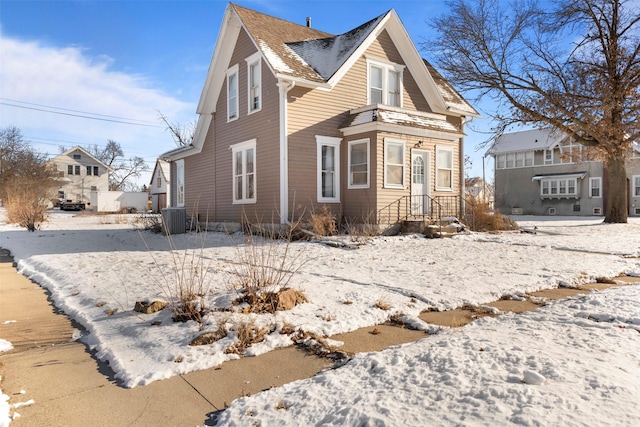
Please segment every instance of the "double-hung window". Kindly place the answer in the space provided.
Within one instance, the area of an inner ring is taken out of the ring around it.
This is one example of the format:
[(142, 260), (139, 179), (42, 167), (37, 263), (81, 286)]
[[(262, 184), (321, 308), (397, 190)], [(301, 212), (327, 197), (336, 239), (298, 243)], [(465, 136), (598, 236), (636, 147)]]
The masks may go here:
[(259, 111), (261, 108), (261, 57), (259, 52), (256, 52), (255, 54), (246, 59), (247, 67), (248, 99), (248, 114)]
[(67, 174), (69, 175), (73, 175), (73, 165), (67, 165)]
[(365, 139), (348, 142), (348, 153), (349, 177), (348, 188), (352, 189), (363, 188), (369, 188), (369, 149), (370, 139)]
[(238, 66), (237, 64), (227, 70), (227, 121), (231, 121), (237, 119), (239, 114), (238, 89)]
[(405, 189), (405, 141), (392, 139), (393, 138), (384, 138), (384, 188), (390, 188)]
[(233, 190), (233, 204), (256, 203), (256, 139), (247, 141), (230, 146), (232, 150)]
[(557, 178), (544, 179), (540, 180), (541, 184), (541, 196), (544, 198), (573, 198), (577, 197), (577, 178)]
[(589, 196), (592, 198), (601, 198), (602, 196), (602, 178), (600, 177), (590, 177), (589, 180)]
[(636, 175), (632, 177), (633, 185), (633, 196), (636, 197), (640, 196), (640, 175)]
[(340, 146), (341, 138), (316, 135), (317, 149), (317, 198), (319, 203), (335, 203), (340, 202)]
[(402, 107), (402, 78), (403, 66), (395, 64), (372, 60), (367, 60), (368, 70), (368, 104), (379, 104), (398, 107)]
[(442, 191), (449, 191), (453, 190), (453, 147), (436, 147), (436, 189)]

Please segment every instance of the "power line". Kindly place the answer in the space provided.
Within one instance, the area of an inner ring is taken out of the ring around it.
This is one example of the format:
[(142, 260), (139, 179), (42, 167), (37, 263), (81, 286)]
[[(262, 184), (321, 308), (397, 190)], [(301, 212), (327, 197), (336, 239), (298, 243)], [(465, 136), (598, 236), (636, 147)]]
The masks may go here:
[[(62, 115), (89, 119), (103, 121), (125, 124), (139, 126), (158, 128), (162, 128), (162, 126), (142, 123), (144, 121), (136, 119), (127, 118), (80, 111), (48, 106), (20, 101), (12, 100), (4, 98), (0, 98), (0, 105), (4, 105), (12, 107), (44, 112)], [(27, 105), (17, 105), (16, 103), (29, 104)], [(62, 111), (54, 111), (50, 109), (56, 109)], [(149, 124), (153, 122), (145, 121)], [(139, 121), (140, 123), (135, 123), (135, 121)], [(73, 114), (75, 113), (83, 113), (81, 114)], [(91, 117), (93, 116), (100, 116), (98, 117)]]

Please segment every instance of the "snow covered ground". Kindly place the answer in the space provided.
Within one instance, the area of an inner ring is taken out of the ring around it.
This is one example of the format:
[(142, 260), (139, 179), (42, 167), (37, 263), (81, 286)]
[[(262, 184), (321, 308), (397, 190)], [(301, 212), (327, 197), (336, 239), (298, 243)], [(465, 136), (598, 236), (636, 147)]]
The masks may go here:
[[(601, 224), (601, 218), (515, 217), (521, 227), (537, 228), (536, 233), (467, 234), (452, 239), (430, 240), (414, 235), (367, 239), (356, 249), (340, 249), (308, 241), (290, 244), (288, 258), (297, 269), (289, 285), (303, 292), (311, 302), (274, 315), (252, 315), (258, 325), (273, 325), (277, 331), (247, 351), (250, 356), (291, 344), (288, 336), (277, 333), (286, 324), (329, 336), (384, 322), (392, 314), (401, 313), (415, 326), (438, 333), (417, 342), (375, 353), (358, 355), (345, 367), (233, 402), (219, 422), (246, 426), (246, 422), (346, 425), (447, 424), (514, 424), (640, 425), (640, 410), (635, 403), (640, 393), (640, 286), (622, 287), (554, 303), (529, 314), (481, 320), (460, 329), (442, 329), (424, 323), (417, 317), (425, 308), (450, 309), (467, 303), (482, 304), (507, 295), (561, 286), (572, 286), (622, 274), (640, 276), (640, 220), (631, 217), (628, 224)], [(136, 300), (162, 299), (177, 259), (205, 258), (209, 306), (225, 309), (236, 296), (234, 266), (248, 244), (242, 236), (219, 233), (175, 235), (171, 246), (164, 236), (136, 230), (136, 215), (89, 216), (55, 211), (39, 232), (29, 233), (0, 221), (0, 246), (11, 250), (22, 273), (49, 289), (56, 304), (88, 330), (81, 339), (98, 350), (97, 356), (108, 361), (126, 387), (134, 387), (177, 374), (212, 367), (237, 356), (223, 352), (235, 339), (234, 333), (212, 345), (192, 347), (187, 344), (200, 332), (196, 323), (174, 323), (168, 310), (147, 316), (131, 311)], [(206, 317), (205, 330), (215, 330), (222, 321), (230, 328), (246, 315), (218, 311)], [(381, 300), (393, 306), (388, 312), (374, 306)]]

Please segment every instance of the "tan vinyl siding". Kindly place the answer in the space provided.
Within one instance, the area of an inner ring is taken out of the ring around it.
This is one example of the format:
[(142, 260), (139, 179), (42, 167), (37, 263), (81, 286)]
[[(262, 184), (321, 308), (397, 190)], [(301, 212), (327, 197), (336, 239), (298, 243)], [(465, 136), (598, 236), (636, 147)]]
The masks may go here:
[[(240, 221), (243, 210), (251, 218), (260, 217), (271, 222), (271, 212), (279, 205), (279, 110), (278, 89), (276, 80), (263, 59), (261, 63), (261, 86), (262, 106), (260, 111), (248, 115), (248, 67), (245, 59), (256, 52), (255, 46), (242, 29), (228, 67), (238, 64), (238, 95), (239, 119), (227, 123), (227, 96), (226, 77), (217, 101), (216, 110), (201, 153), (197, 155), (185, 158), (185, 183), (187, 197), (185, 205), (188, 209), (198, 203), (201, 221), (207, 216), (209, 221)], [(256, 155), (255, 170), (257, 203), (233, 204), (232, 154), (231, 145), (256, 139)]]

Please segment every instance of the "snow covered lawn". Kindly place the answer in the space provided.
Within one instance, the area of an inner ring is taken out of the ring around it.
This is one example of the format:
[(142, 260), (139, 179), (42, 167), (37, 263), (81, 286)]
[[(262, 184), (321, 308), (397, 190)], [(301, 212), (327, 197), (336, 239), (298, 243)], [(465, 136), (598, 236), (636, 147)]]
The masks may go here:
[[(382, 422), (387, 425), (432, 419), (440, 424), (513, 423), (524, 424), (579, 424), (640, 423), (640, 412), (634, 403), (640, 393), (640, 334), (640, 286), (618, 288), (554, 304), (527, 315), (484, 319), (459, 330), (444, 330), (424, 323), (417, 317), (422, 310), (455, 308), (466, 303), (481, 304), (521, 292), (592, 282), (598, 277), (612, 277), (622, 274), (640, 276), (640, 220), (631, 217), (629, 224), (601, 224), (601, 218), (518, 217), (520, 225), (538, 228), (536, 234), (504, 233), (462, 235), (452, 239), (430, 240), (415, 235), (370, 238), (357, 249), (339, 249), (312, 242), (294, 242), (289, 256), (305, 262), (289, 284), (306, 295), (311, 302), (274, 315), (252, 315), (258, 325), (272, 325), (277, 329), (263, 342), (250, 348), (247, 354), (259, 354), (290, 343), (290, 338), (277, 332), (286, 324), (328, 336), (384, 322), (391, 314), (402, 313), (413, 325), (439, 333), (419, 342), (373, 354), (359, 355), (344, 367), (304, 381), (234, 402), (223, 420), (245, 425), (248, 414), (270, 426), (274, 419), (340, 425)], [(21, 272), (50, 290), (57, 305), (86, 328), (87, 334), (80, 338), (98, 350), (98, 357), (108, 361), (126, 387), (134, 387), (177, 374), (212, 367), (237, 356), (223, 352), (235, 339), (233, 334), (213, 344), (195, 347), (187, 345), (199, 332), (196, 322), (174, 323), (168, 310), (147, 316), (131, 311), (136, 300), (163, 298), (163, 275), (175, 264), (166, 237), (134, 229), (135, 215), (89, 216), (55, 211), (41, 230), (33, 233), (0, 223), (0, 247), (11, 249)], [(203, 245), (195, 234), (173, 235), (177, 253), (201, 248), (208, 267), (209, 303), (213, 308), (226, 308), (237, 293), (230, 286), (242, 236), (208, 232)], [(205, 331), (217, 329), (219, 322), (237, 323), (245, 314), (215, 311), (205, 320)], [(374, 307), (379, 300), (392, 305), (389, 311)]]

